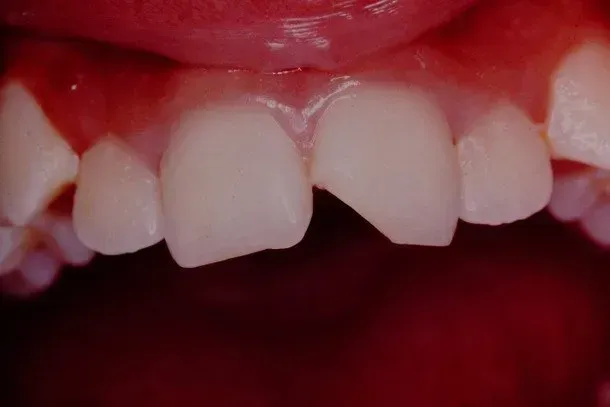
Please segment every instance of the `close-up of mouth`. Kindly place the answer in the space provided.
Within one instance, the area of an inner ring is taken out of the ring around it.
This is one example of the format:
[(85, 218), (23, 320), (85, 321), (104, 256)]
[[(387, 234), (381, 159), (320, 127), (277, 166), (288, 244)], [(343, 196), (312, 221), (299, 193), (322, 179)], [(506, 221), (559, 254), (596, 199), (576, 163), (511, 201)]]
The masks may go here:
[(603, 0), (263, 0), (259, 1), (221, 0), (2, 0), (0, 10), (0, 406), (233, 406), (610, 407), (610, 43), (610, 6)]

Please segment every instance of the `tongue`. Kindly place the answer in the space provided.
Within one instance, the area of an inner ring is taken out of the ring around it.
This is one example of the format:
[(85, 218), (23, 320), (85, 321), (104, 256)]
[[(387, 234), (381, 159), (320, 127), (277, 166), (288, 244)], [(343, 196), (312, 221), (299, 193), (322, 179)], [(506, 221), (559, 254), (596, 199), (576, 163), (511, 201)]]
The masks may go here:
[(371, 54), (411, 40), (423, 32), (445, 22), (478, 0), (405, 0), (295, 1), (268, 0), (248, 2), (239, 0), (218, 1), (210, 0), (199, 1), (175, 0), (156, 2), (93, 0), (84, 2), (79, 0), (3, 0), (0, 5), (0, 21), (13, 26), (24, 27), (64, 36), (80, 36), (150, 51), (189, 63), (269, 70), (273, 70), (301, 67), (334, 68), (366, 57)]

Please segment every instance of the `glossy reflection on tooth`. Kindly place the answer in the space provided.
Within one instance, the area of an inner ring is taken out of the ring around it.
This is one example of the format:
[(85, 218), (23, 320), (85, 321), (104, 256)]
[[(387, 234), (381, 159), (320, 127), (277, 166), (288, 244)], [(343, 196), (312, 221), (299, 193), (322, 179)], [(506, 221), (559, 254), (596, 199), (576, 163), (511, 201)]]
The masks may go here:
[(161, 173), (164, 212), (166, 217), (166, 242), (176, 262), (183, 267), (195, 267), (267, 249), (289, 248), (301, 240), (308, 226), (312, 213), (312, 194), (301, 156), (295, 145), (272, 116), (256, 107), (234, 106), (198, 110), (185, 113), (179, 122), (175, 123), (169, 147), (162, 160)]
[(554, 156), (584, 163), (601, 168), (610, 169), (610, 90), (610, 45), (596, 42), (588, 42), (571, 52), (559, 66), (553, 79), (548, 128), (548, 137), (553, 149)]
[(134, 252), (163, 240), (163, 219), (161, 206), (160, 187), (158, 177), (130, 148), (117, 138), (108, 137), (101, 140), (83, 155), (74, 200), (73, 216), (74, 228), (79, 239), (89, 248), (103, 254), (113, 255)]
[(2, 90), (0, 97), (0, 211), (13, 225), (24, 226), (69, 184), (73, 182), (77, 174), (79, 161), (78, 157), (50, 123), (34, 98), (25, 88), (18, 84), (11, 83)]
[(496, 225), (526, 218), (539, 211), (547, 205), (551, 195), (553, 178), (549, 153), (546, 145), (535, 126), (521, 110), (508, 103), (501, 103), (494, 107), (486, 114), (479, 118), (470, 129), (458, 139), (457, 148), (462, 176), (461, 220), (472, 223)]
[(419, 91), (368, 85), (333, 102), (317, 124), (315, 145), (311, 167), (311, 176), (314, 184), (329, 191), (349, 205), (395, 243), (437, 246), (448, 245), (451, 241), (457, 224), (459, 205), (459, 167), (448, 124), (441, 110)]

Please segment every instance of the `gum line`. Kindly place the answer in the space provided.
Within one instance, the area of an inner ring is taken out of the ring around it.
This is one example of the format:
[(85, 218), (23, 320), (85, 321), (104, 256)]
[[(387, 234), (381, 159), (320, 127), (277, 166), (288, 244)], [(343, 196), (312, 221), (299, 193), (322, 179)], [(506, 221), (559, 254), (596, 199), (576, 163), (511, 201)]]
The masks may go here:
[[(492, 101), (507, 98), (528, 112), (534, 121), (545, 122), (549, 83), (554, 67), (570, 48), (583, 40), (605, 35), (599, 23), (590, 18), (584, 19), (584, 12), (574, 11), (574, 1), (569, 11), (563, 6), (542, 6), (533, 1), (523, 1), (472, 13), (408, 46), (343, 73), (330, 73), (302, 70), (272, 74), (260, 74), (244, 71), (223, 71), (183, 66), (164, 59), (89, 43), (44, 41), (25, 37), (12, 37), (5, 41), (6, 80), (20, 79), (33, 91), (47, 114), (77, 152), (82, 153), (99, 138), (110, 132), (124, 138), (138, 150), (156, 146), (145, 155), (157, 157), (165, 150), (168, 124), (185, 110), (210, 103), (242, 102), (262, 105), (268, 108), (306, 155), (312, 144), (312, 125), (323, 109), (336, 98), (365, 82), (399, 84), (424, 88), (435, 97), (447, 115), (456, 134)], [(518, 28), (536, 27), (535, 31)]]

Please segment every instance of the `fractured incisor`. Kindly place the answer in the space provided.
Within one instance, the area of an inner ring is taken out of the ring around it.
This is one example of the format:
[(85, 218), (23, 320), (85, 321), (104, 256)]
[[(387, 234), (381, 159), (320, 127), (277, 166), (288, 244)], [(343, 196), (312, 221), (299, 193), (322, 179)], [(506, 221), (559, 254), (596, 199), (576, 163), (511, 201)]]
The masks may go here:
[(415, 90), (368, 85), (334, 101), (328, 108), (317, 124), (311, 170), (312, 183), (327, 190), (349, 205), (395, 243), (440, 246), (448, 245), (452, 240), (458, 219), (459, 201), (459, 169), (450, 129), (443, 112), (423, 94)]

